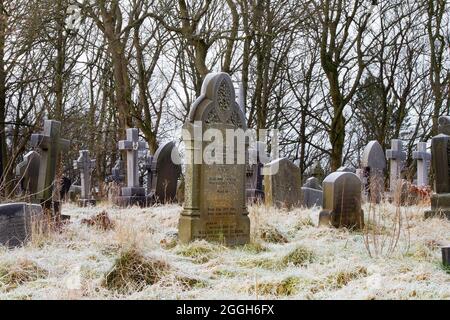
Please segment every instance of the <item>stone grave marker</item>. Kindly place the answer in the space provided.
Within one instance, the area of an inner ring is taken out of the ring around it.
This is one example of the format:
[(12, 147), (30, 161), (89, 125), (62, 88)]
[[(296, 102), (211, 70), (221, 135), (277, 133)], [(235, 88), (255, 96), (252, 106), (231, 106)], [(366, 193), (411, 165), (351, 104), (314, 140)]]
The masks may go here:
[(149, 163), (147, 163), (148, 177), (147, 185), (148, 191), (148, 195), (152, 197), (154, 202), (164, 204), (176, 201), (178, 181), (182, 173), (180, 156), (176, 146), (175, 142), (169, 142), (162, 145), (156, 152), (154, 156), (148, 158)]
[(264, 177), (262, 173), (264, 165), (271, 161), (269, 156), (267, 156), (266, 151), (267, 145), (263, 142), (258, 141), (253, 147), (249, 149), (249, 158), (250, 160), (247, 168), (246, 191), (247, 199), (248, 203), (255, 203), (264, 201), (264, 190), (263, 183)]
[(374, 140), (368, 143), (364, 150), (361, 163), (362, 171), (362, 178), (364, 189), (366, 192), (368, 200), (373, 203), (379, 203), (382, 199), (385, 187), (384, 182), (384, 174), (387, 166), (386, 162), (386, 158), (385, 154), (381, 145), (378, 141)]
[(432, 168), (434, 175), (434, 192), (431, 198), (431, 210), (425, 212), (425, 217), (428, 218), (436, 216), (444, 216), (450, 219), (450, 116), (444, 116), (439, 119), (439, 135), (432, 138)]
[(96, 160), (90, 159), (89, 152), (88, 150), (81, 150), (79, 153), (80, 155), (78, 159), (74, 161), (74, 169), (80, 171), (81, 189), (81, 195), (78, 201), (79, 206), (83, 207), (92, 206), (96, 206), (96, 200), (93, 198), (91, 189), (92, 185), (92, 172), (95, 167)]
[(391, 141), (391, 149), (386, 151), (386, 157), (390, 162), (390, 187), (391, 195), (395, 195), (397, 190), (397, 186), (401, 188), (401, 174), (403, 167), (404, 162), (406, 159), (406, 152), (403, 151), (403, 145), (401, 140), (395, 139)]
[(264, 167), (264, 182), (266, 205), (281, 208), (283, 207), (288, 208), (297, 207), (301, 206), (301, 175), (300, 168), (286, 158), (282, 158), (271, 162)]
[(40, 164), (40, 154), (34, 151), (30, 151), (24, 156), (24, 160), (16, 166), (16, 175), (21, 181), (21, 186), (26, 195), (33, 197), (35, 197), (37, 193), (38, 189), (39, 170)]
[(323, 183), (323, 209), (320, 214), (319, 225), (331, 225), (336, 228), (345, 227), (351, 229), (362, 229), (364, 226), (364, 214), (361, 208), (361, 181), (355, 174), (346, 172), (334, 172), (327, 177)]
[(127, 129), (127, 139), (118, 142), (119, 150), (126, 151), (127, 155), (127, 186), (122, 188), (122, 195), (116, 198), (116, 204), (122, 207), (126, 207), (136, 205), (143, 207), (148, 205), (148, 199), (146, 196), (145, 188), (140, 186), (138, 161), (139, 151), (146, 149), (146, 143), (139, 140), (139, 130), (135, 128)]
[[(230, 76), (225, 73), (210, 73), (205, 79), (201, 91), (201, 95), (194, 104), (184, 128), (183, 138), (186, 148), (185, 199), (184, 208), (179, 223), (179, 239), (183, 244), (198, 239), (220, 242), (230, 246), (247, 244), (250, 240), (250, 222), (246, 202), (246, 153), (242, 161), (235, 161), (242, 157), (241, 151), (247, 153), (248, 143), (243, 143), (236, 146), (234, 138), (229, 142), (225, 130), (247, 130), (244, 114), (235, 100), (235, 92)], [(225, 146), (218, 145), (214, 151), (216, 162), (202, 156), (211, 148), (209, 143), (203, 140), (203, 134), (212, 131), (221, 133)], [(230, 157), (234, 159), (234, 164), (223, 160)], [(234, 150), (230, 149), (231, 144), (235, 146)]]
[(33, 134), (31, 137), (31, 145), (36, 148), (40, 148), (40, 154), (41, 158), (40, 163), (38, 183), (38, 190), (36, 198), (37, 200), (44, 208), (53, 210), (56, 215), (60, 214), (59, 202), (55, 199), (53, 199), (53, 193), (56, 174), (56, 171), (60, 157), (60, 152), (68, 149), (70, 145), (70, 141), (61, 138), (61, 122), (52, 120), (45, 120), (43, 133), (39, 134)]
[(424, 187), (424, 186), (428, 186), (429, 163), (431, 159), (431, 155), (427, 150), (427, 143), (425, 142), (419, 142), (417, 145), (417, 151), (413, 151), (413, 159), (417, 160), (417, 186)]
[(0, 204), (0, 244), (12, 248), (21, 246), (30, 241), (34, 231), (44, 231), (39, 229), (42, 227), (41, 223), (43, 220), (43, 209), (39, 204), (17, 203), (13, 203), (9, 204)]
[(302, 206), (307, 208), (320, 207), (323, 201), (323, 194), (322, 187), (318, 179), (314, 177), (309, 178), (301, 189), (301, 197), (302, 201), (301, 202)]

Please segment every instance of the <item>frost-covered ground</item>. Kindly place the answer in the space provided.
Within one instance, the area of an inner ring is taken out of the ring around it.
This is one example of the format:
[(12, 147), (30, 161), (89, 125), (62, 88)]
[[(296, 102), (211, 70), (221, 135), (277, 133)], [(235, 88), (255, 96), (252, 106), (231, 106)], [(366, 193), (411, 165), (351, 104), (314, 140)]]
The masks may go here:
[[(317, 210), (296, 210), (289, 212), (259, 207), (251, 207), (252, 231), (252, 244), (242, 248), (229, 249), (217, 244), (199, 242), (185, 246), (176, 243), (177, 222), (182, 208), (174, 205), (154, 208), (121, 210), (105, 204), (95, 208), (82, 209), (69, 205), (64, 206), (63, 213), (73, 216), (71, 222), (61, 232), (37, 238), (25, 248), (10, 250), (0, 247), (0, 299), (376, 299), (450, 299), (450, 274), (442, 267), (440, 246), (450, 244), (450, 221), (439, 219), (423, 220), (423, 208), (408, 207), (409, 228), (403, 223), (403, 235), (409, 230), (410, 242), (402, 235), (395, 253), (389, 257), (370, 258), (365, 245), (363, 233), (316, 227)], [(105, 210), (116, 225), (114, 230), (107, 231), (81, 224), (81, 219), (97, 214)]]

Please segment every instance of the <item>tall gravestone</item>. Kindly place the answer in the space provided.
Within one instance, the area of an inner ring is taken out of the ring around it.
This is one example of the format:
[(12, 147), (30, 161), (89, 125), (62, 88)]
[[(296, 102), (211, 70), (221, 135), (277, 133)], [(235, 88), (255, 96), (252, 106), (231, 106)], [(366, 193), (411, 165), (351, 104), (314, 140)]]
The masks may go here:
[(56, 171), (60, 157), (60, 152), (68, 149), (70, 145), (70, 141), (61, 138), (61, 122), (52, 120), (45, 120), (43, 133), (39, 134), (33, 134), (31, 138), (31, 145), (36, 148), (40, 148), (40, 163), (38, 185), (38, 190), (36, 198), (39, 203), (43, 205), (44, 208), (53, 210), (58, 216), (60, 211), (59, 202), (55, 199), (53, 199), (54, 183), (55, 183)]
[(36, 197), (36, 194), (38, 190), (39, 169), (40, 165), (40, 154), (34, 151), (30, 151), (24, 156), (24, 160), (16, 166), (16, 175), (20, 180), (22, 189), (26, 194), (32, 198)]
[(442, 215), (450, 219), (450, 116), (445, 116), (440, 118), (439, 119), (439, 135), (432, 138), (432, 168), (434, 175), (434, 192), (431, 198), (431, 210), (425, 212), (425, 217), (428, 218)]
[(113, 168), (112, 167), (111, 176), (113, 181), (118, 184), (123, 183), (125, 180), (126, 175), (125, 172), (125, 164), (123, 160), (119, 158), (116, 162)]
[(384, 184), (384, 176), (387, 165), (386, 162), (386, 158), (385, 154), (381, 145), (378, 141), (374, 140), (368, 143), (363, 152), (361, 164), (362, 170), (363, 170), (362, 175), (365, 184), (364, 189), (366, 190), (369, 201), (374, 203), (378, 203), (380, 202), (385, 189)]
[(360, 229), (364, 227), (364, 214), (361, 208), (361, 180), (355, 174), (346, 172), (334, 172), (327, 177), (323, 182), (323, 209), (320, 214), (320, 225), (331, 225), (336, 228), (345, 227), (351, 229)]
[(417, 145), (417, 151), (413, 151), (413, 158), (418, 161), (417, 162), (417, 186), (428, 186), (429, 182), (428, 178), (429, 170), (429, 163), (431, 159), (431, 155), (427, 150), (427, 143), (425, 142), (419, 142)]
[(406, 152), (403, 151), (403, 145), (401, 140), (395, 139), (391, 141), (391, 149), (386, 151), (386, 157), (390, 162), (390, 190), (393, 196), (397, 192), (397, 188), (401, 188), (401, 173), (403, 168), (404, 162), (406, 159)]
[(168, 142), (160, 147), (156, 152), (154, 156), (148, 158), (150, 163), (147, 164), (148, 174), (148, 182), (147, 180), (148, 188), (148, 195), (152, 197), (153, 201), (157, 203), (170, 203), (176, 200), (178, 181), (182, 172), (180, 162), (180, 156), (178, 151), (174, 142)]
[(296, 166), (293, 162), (285, 158), (281, 158), (271, 162), (264, 167), (264, 177), (265, 199), (266, 205), (281, 208), (283, 207), (288, 208), (297, 207), (301, 206), (301, 175), (300, 168)]
[[(246, 203), (246, 154), (243, 161), (237, 161), (248, 148), (247, 142), (236, 146), (234, 137), (230, 142), (225, 131), (246, 130), (246, 123), (244, 114), (235, 100), (235, 93), (231, 79), (227, 73), (211, 73), (205, 78), (202, 88), (201, 95), (194, 104), (184, 128), (184, 141), (186, 148), (185, 199), (184, 209), (179, 222), (179, 238), (181, 242), (185, 243), (198, 239), (223, 242), (227, 245), (240, 245), (247, 244), (250, 240), (250, 223)], [(209, 150), (211, 144), (207, 141), (203, 141), (203, 135), (211, 129), (222, 134), (225, 146), (217, 146), (215, 153), (217, 161), (204, 161), (204, 152)], [(235, 160), (232, 164), (225, 160), (230, 157)], [(236, 147), (232, 151), (230, 145)]]
[(89, 152), (88, 150), (80, 150), (80, 155), (78, 159), (74, 161), (74, 169), (80, 171), (81, 189), (81, 193), (79, 201), (78, 199), (79, 206), (83, 207), (90, 206), (95, 206), (97, 201), (93, 198), (91, 189), (92, 185), (92, 172), (95, 167), (96, 160), (90, 159)]
[(119, 141), (118, 145), (120, 151), (126, 151), (127, 155), (127, 186), (122, 188), (121, 196), (116, 197), (116, 204), (122, 207), (126, 207), (135, 205), (144, 206), (148, 206), (148, 197), (147, 199), (145, 188), (140, 186), (139, 175), (139, 168), (138, 163), (139, 151), (146, 149), (146, 143), (139, 140), (139, 130), (135, 128), (131, 128), (126, 130), (126, 140)]
[(264, 190), (263, 183), (264, 177), (262, 173), (264, 165), (270, 162), (270, 157), (266, 153), (266, 149), (267, 145), (265, 143), (258, 141), (253, 147), (249, 149), (249, 159), (250, 159), (247, 170), (246, 188), (246, 192), (247, 198), (248, 203), (256, 203), (264, 200), (265, 195)]

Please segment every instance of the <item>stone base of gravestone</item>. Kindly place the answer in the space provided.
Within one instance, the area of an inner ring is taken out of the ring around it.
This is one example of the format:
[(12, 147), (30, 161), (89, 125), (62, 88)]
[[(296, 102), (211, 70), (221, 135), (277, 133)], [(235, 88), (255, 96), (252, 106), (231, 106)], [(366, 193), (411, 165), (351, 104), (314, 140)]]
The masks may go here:
[(301, 188), (302, 191), (301, 198), (301, 205), (307, 208), (320, 207), (322, 206), (323, 200), (323, 192), (324, 191), (315, 189), (304, 187)]
[(78, 202), (78, 206), (84, 208), (88, 207), (92, 207), (96, 206), (97, 201), (94, 199), (79, 199)]
[(81, 186), (76, 185), (72, 185), (69, 190), (68, 194), (70, 202), (77, 202), (79, 198), (81, 195)]
[(425, 217), (426, 219), (436, 217), (445, 217), (450, 220), (450, 194), (433, 194), (431, 197), (431, 210), (425, 211)]
[(216, 219), (202, 219), (199, 217), (182, 215), (179, 221), (179, 240), (183, 243), (188, 243), (197, 240), (203, 240), (220, 243), (226, 246), (239, 246), (247, 244), (250, 242), (250, 219), (246, 216)]
[[(364, 228), (364, 211), (362, 210), (359, 212), (355, 212), (352, 218), (352, 222), (344, 221), (342, 215), (329, 210), (322, 210), (319, 215), (319, 226), (325, 226), (329, 227), (330, 225), (336, 228), (345, 227), (351, 229), (355, 229), (360, 230)], [(358, 214), (360, 218), (356, 218), (356, 214)]]
[(247, 189), (246, 192), (246, 198), (248, 203), (251, 204), (264, 203), (265, 196), (264, 191), (256, 189)]
[(18, 247), (23, 245), (30, 241), (34, 230), (39, 230), (39, 224), (43, 222), (43, 208), (39, 205), (23, 203), (13, 203), (11, 204), (6, 204), (0, 205), (0, 244), (4, 245), (10, 248)]
[(139, 187), (123, 187), (122, 190), (122, 195), (115, 198), (114, 203), (118, 206), (124, 208), (134, 206), (147, 207), (153, 203), (153, 197), (145, 196), (145, 188)]

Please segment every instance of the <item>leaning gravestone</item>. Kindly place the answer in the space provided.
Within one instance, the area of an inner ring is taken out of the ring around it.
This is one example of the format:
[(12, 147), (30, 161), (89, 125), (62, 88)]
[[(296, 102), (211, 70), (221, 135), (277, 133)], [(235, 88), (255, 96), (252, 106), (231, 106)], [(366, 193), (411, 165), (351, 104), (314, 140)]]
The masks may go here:
[(44, 130), (42, 134), (33, 134), (31, 138), (31, 143), (33, 147), (40, 149), (40, 157), (41, 155), (38, 184), (37, 201), (46, 209), (54, 210), (53, 211), (55, 215), (59, 216), (60, 212), (59, 202), (55, 199), (53, 199), (53, 192), (57, 167), (59, 161), (60, 151), (68, 149), (71, 141), (61, 139), (61, 122), (52, 120), (45, 120), (44, 125)]
[(40, 224), (43, 220), (43, 210), (41, 206), (37, 204), (17, 203), (13, 203), (11, 204), (4, 204), (0, 205), (0, 244), (11, 248), (21, 246), (30, 241), (33, 234), (33, 232), (39, 232)]
[(127, 187), (122, 187), (122, 194), (116, 198), (116, 204), (122, 207), (126, 207), (136, 205), (143, 207), (148, 205), (149, 200), (146, 196), (145, 188), (140, 186), (139, 179), (139, 172), (138, 161), (139, 151), (146, 149), (146, 143), (139, 140), (139, 130), (135, 128), (127, 129), (127, 140), (119, 141), (119, 150), (123, 150), (127, 152)]
[(262, 142), (258, 141), (253, 148), (249, 148), (249, 163), (247, 168), (246, 191), (247, 199), (248, 203), (256, 203), (264, 200), (265, 195), (264, 191), (263, 184), (264, 177), (262, 173), (264, 165), (270, 162), (270, 157), (266, 153), (266, 144)]
[(80, 171), (81, 189), (81, 196), (78, 202), (79, 206), (83, 207), (92, 206), (96, 206), (96, 200), (93, 198), (91, 189), (92, 175), (92, 171), (95, 167), (95, 160), (91, 160), (89, 156), (89, 150), (81, 150), (79, 153), (80, 155), (78, 159), (74, 161), (74, 169)]
[[(246, 154), (248, 146), (245, 142), (236, 144), (234, 139), (228, 142), (226, 131), (234, 131), (238, 129), (247, 130), (244, 114), (235, 100), (235, 93), (231, 79), (227, 73), (212, 73), (205, 78), (200, 96), (194, 104), (187, 122), (184, 127), (184, 140), (186, 148), (185, 203), (179, 223), (179, 238), (181, 242), (185, 243), (198, 239), (221, 242), (227, 245), (242, 245), (250, 242), (250, 222), (246, 205), (246, 191), (245, 187), (246, 169)], [(225, 146), (218, 145), (215, 154), (217, 161), (212, 161), (203, 157), (205, 151), (208, 151), (210, 146), (203, 141), (204, 132), (212, 130), (222, 135)], [(222, 160), (230, 157), (235, 160), (231, 163)], [(235, 146), (233, 152), (229, 148), (230, 144)]]
[(323, 182), (323, 209), (320, 214), (320, 225), (331, 225), (336, 228), (345, 227), (351, 229), (360, 229), (364, 227), (364, 214), (361, 208), (361, 180), (355, 174), (346, 172), (336, 172), (329, 175)]
[(322, 187), (320, 184), (318, 178), (312, 177), (307, 180), (305, 184), (301, 189), (301, 205), (307, 208), (320, 207), (323, 201), (323, 194)]
[(152, 160), (147, 164), (148, 174), (148, 195), (153, 198), (153, 202), (165, 204), (173, 202), (176, 199), (178, 182), (182, 172), (180, 162), (181, 162), (179, 153), (174, 142), (168, 142), (158, 149), (153, 157), (148, 158)]
[(34, 151), (31, 151), (24, 156), (24, 160), (16, 166), (16, 175), (21, 181), (22, 190), (23, 190), (27, 196), (28, 194), (31, 198), (35, 197), (38, 189), (39, 170), (40, 164), (40, 154)]
[(394, 196), (398, 188), (401, 188), (401, 173), (403, 168), (403, 164), (406, 159), (406, 152), (403, 151), (403, 145), (401, 140), (395, 139), (391, 141), (391, 149), (386, 151), (386, 157), (390, 162), (390, 186), (391, 196)]
[(387, 166), (386, 162), (386, 158), (385, 154), (381, 145), (378, 141), (374, 140), (368, 143), (363, 152), (361, 164), (363, 172), (362, 176), (364, 184), (364, 189), (366, 190), (369, 201), (373, 203), (378, 203), (380, 202), (384, 192), (384, 174)]
[(439, 119), (439, 135), (432, 138), (432, 168), (434, 175), (434, 192), (431, 198), (431, 210), (425, 212), (425, 217), (428, 218), (442, 215), (450, 219), (450, 116), (444, 116)]
[(300, 168), (286, 158), (282, 158), (271, 162), (264, 167), (264, 182), (266, 205), (280, 208), (283, 207), (287, 208), (298, 207), (301, 205), (301, 175)]
[(417, 145), (417, 151), (413, 151), (413, 159), (417, 159), (417, 186), (421, 187), (428, 186), (429, 163), (431, 159), (431, 155), (427, 150), (427, 143), (425, 142), (419, 142)]

